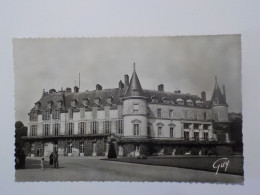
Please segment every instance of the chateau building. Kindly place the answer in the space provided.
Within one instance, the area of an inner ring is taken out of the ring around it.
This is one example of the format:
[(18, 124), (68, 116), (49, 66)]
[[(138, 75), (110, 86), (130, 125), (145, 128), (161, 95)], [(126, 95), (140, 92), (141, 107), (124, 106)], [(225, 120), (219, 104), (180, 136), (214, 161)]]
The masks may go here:
[(96, 90), (91, 91), (79, 92), (79, 87), (75, 86), (73, 93), (70, 87), (60, 91), (52, 89), (47, 92), (43, 91), (41, 99), (35, 103), (29, 114), (30, 119), (27, 137), (23, 139), (30, 144), (30, 156), (49, 156), (51, 152), (58, 151), (58, 155), (71, 156), (107, 156), (110, 142), (114, 143), (118, 156), (160, 155), (168, 155), (191, 154), (197, 155), (214, 154), (224, 154), (231, 153), (231, 143), (229, 139), (230, 133), (228, 115), (228, 106), (226, 101), (225, 86), (221, 92), (216, 78), (211, 100), (206, 100), (206, 94), (203, 90), (201, 96), (181, 93), (180, 89), (174, 92), (165, 92), (163, 83), (159, 85), (157, 90), (149, 90), (143, 89), (139, 80), (135, 68), (129, 81), (129, 75), (124, 75), (124, 83), (120, 80), (117, 88), (109, 89), (102, 89), (102, 85), (96, 84)]

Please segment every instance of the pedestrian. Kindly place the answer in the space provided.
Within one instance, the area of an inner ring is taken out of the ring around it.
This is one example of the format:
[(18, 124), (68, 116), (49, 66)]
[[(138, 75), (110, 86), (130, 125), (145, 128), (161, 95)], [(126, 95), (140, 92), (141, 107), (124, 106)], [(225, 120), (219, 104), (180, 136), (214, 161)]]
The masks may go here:
[(58, 158), (58, 154), (57, 151), (56, 151), (53, 156), (53, 160), (54, 168), (59, 168)]
[(51, 166), (52, 169), (53, 167), (53, 160), (54, 156), (53, 151), (49, 157), (49, 163)]
[(41, 161), (41, 170), (44, 171), (44, 158), (42, 158)]
[(25, 169), (25, 160), (26, 156), (23, 150), (20, 152), (20, 167), (21, 169)]

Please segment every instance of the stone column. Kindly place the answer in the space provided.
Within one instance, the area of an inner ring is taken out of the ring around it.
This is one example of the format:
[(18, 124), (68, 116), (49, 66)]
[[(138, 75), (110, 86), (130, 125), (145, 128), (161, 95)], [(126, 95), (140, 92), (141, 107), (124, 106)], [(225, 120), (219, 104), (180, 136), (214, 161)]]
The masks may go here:
[(209, 132), (208, 137), (209, 141), (213, 141), (214, 140), (213, 135), (213, 129), (212, 125), (210, 125), (208, 131), (209, 129)]
[(119, 150), (118, 152), (118, 156), (123, 156), (123, 146), (118, 146)]
[(194, 140), (194, 124), (191, 124), (191, 127), (189, 133), (189, 138), (190, 140)]
[(93, 146), (93, 151), (92, 156), (97, 156), (96, 151), (96, 143), (94, 141)]
[(110, 143), (106, 142), (106, 148), (105, 155), (107, 158), (109, 149), (109, 144)]
[(203, 124), (200, 124), (199, 127), (199, 140), (204, 140), (204, 133), (203, 128)]

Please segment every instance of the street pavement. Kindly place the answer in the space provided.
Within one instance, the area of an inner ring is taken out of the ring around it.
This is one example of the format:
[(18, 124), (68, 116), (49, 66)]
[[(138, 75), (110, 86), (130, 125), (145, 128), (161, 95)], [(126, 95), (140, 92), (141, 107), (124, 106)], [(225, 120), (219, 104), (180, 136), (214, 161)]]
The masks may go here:
[(48, 163), (47, 159), (45, 159), (45, 168), (42, 172), (40, 165), (40, 158), (26, 158), (26, 169), (16, 170), (15, 175), (16, 181), (20, 182), (33, 181), (166, 181), (189, 182), (225, 183), (243, 183), (243, 176), (217, 173), (217, 175), (213, 172), (202, 171), (182, 168), (138, 164), (103, 160), (99, 157), (59, 157), (59, 168), (57, 169), (51, 168)]

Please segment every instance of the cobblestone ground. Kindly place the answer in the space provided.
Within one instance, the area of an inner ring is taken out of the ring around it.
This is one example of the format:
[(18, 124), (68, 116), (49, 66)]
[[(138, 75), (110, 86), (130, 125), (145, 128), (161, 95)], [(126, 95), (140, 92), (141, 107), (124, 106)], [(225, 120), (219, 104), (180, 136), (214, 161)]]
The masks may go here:
[(129, 163), (108, 161), (102, 160), (96, 157), (59, 157), (59, 169), (54, 169), (49, 166), (47, 161), (45, 161), (45, 167), (44, 171), (41, 171), (40, 164), (40, 158), (26, 158), (26, 169), (16, 170), (15, 176), (17, 181), (169, 181), (190, 182), (194, 181), (199, 182), (238, 183), (243, 184), (243, 176), (224, 174), (220, 173), (216, 175), (212, 172), (203, 171), (180, 168), (160, 166), (146, 165)]

